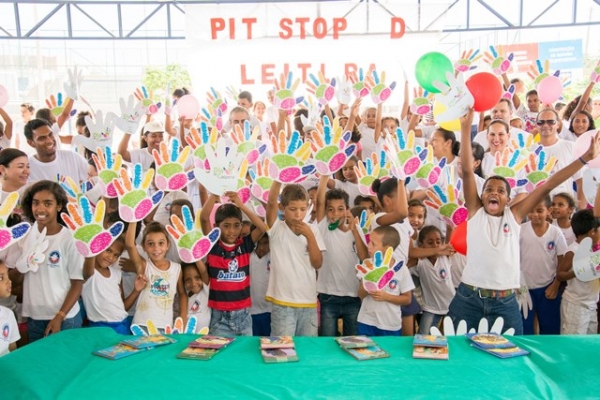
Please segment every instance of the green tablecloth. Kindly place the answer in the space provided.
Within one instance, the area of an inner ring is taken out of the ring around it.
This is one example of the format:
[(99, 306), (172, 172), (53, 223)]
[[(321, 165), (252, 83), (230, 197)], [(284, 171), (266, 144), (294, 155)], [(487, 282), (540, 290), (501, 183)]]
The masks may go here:
[(185, 335), (175, 336), (179, 342), (115, 361), (93, 356), (92, 351), (111, 346), (124, 337), (107, 328), (87, 328), (61, 332), (0, 358), (0, 399), (38, 398), (93, 399), (142, 398), (153, 399), (222, 398), (323, 399), (386, 398), (445, 398), (576, 399), (600, 397), (599, 336), (525, 336), (513, 338), (514, 342), (532, 352), (529, 356), (503, 360), (470, 347), (464, 337), (449, 338), (450, 361), (412, 359), (412, 338), (375, 338), (376, 342), (392, 355), (388, 359), (357, 361), (340, 349), (332, 338), (313, 338), (299, 337), (295, 339), (300, 362), (283, 364), (265, 364), (260, 356), (258, 337), (240, 337), (209, 361), (181, 360), (175, 357), (195, 336)]

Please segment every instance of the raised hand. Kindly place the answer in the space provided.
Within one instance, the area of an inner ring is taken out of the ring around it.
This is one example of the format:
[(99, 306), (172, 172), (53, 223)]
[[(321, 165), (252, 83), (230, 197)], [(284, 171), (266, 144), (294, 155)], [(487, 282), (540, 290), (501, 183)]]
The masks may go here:
[(502, 176), (507, 179), (511, 188), (517, 187), (517, 178), (520, 172), (527, 163), (528, 161), (527, 157), (524, 157), (520, 149), (518, 149), (511, 153), (510, 149), (505, 148), (502, 153), (496, 151), (495, 158), (495, 166), (493, 170), (494, 175)]
[(210, 105), (208, 105), (207, 108), (202, 108), (200, 115), (200, 120), (205, 123), (211, 127), (215, 128), (220, 132), (223, 128), (223, 124), (222, 113), (219, 108), (215, 109)]
[(151, 185), (154, 174), (154, 169), (150, 169), (142, 176), (142, 168), (141, 164), (135, 164), (133, 168), (133, 179), (128, 178), (127, 171), (122, 168), (120, 172), (120, 178), (113, 181), (119, 200), (119, 214), (122, 219), (127, 222), (137, 222), (142, 220), (147, 217), (150, 213), (160, 202), (164, 196), (164, 192), (160, 190), (156, 192), (152, 195), (148, 197), (148, 189)]
[(393, 249), (389, 246), (384, 255), (379, 250), (374, 254), (373, 259), (366, 259), (362, 264), (356, 265), (359, 277), (362, 281), (364, 289), (369, 293), (383, 290), (387, 284), (391, 281), (395, 273), (401, 269), (404, 263), (402, 260), (395, 265), (389, 265), (392, 259)]
[(159, 190), (172, 191), (181, 190), (185, 188), (190, 181), (194, 180), (194, 175), (192, 171), (185, 173), (184, 166), (190, 154), (191, 148), (186, 146), (180, 153), (179, 139), (172, 138), (168, 148), (166, 143), (162, 142), (160, 145), (160, 153), (154, 148), (152, 154), (155, 161), (156, 169), (156, 174), (154, 180), (155, 185)]
[(333, 98), (335, 94), (336, 80), (337, 79), (333, 78), (329, 81), (325, 78), (323, 72), (319, 71), (318, 75), (318, 79), (311, 73), (309, 76), (310, 80), (305, 83), (308, 87), (307, 91), (315, 96), (319, 104), (323, 106), (329, 103)]
[(141, 86), (135, 90), (134, 94), (137, 100), (141, 101), (145, 110), (146, 114), (154, 114), (158, 112), (162, 105), (160, 102), (155, 104), (151, 98), (150, 100), (149, 94), (145, 86)]
[(456, 187), (451, 183), (447, 184), (446, 189), (442, 189), (442, 187), (436, 184), (426, 191), (429, 199), (424, 201), (424, 204), (433, 209), (437, 210), (447, 224), (455, 227), (468, 219), (468, 212), (460, 198), (460, 187), (461, 183), (460, 179), (457, 183)]
[(70, 177), (61, 177), (60, 181), (58, 182), (65, 192), (66, 192), (69, 203), (78, 203), (80, 197), (84, 196), (84, 193), (88, 190), (86, 182), (79, 185)]
[(237, 147), (237, 152), (243, 154), (243, 155), (250, 165), (254, 165), (262, 154), (266, 151), (266, 145), (257, 139), (260, 133), (260, 126), (257, 125), (252, 131), (249, 121), (244, 121), (243, 130), (239, 124), (235, 126), (234, 130), (231, 134), (230, 137)]
[(229, 97), (236, 103), (237, 103), (239, 94), (241, 93), (241, 89), (237, 88), (236, 88), (232, 85), (230, 85), (226, 87), (225, 94)]
[(274, 181), (269, 175), (269, 165), (270, 161), (267, 157), (264, 161), (257, 161), (256, 166), (256, 171), (250, 171), (250, 175), (252, 179), (250, 187), (250, 191), (252, 195), (257, 199), (264, 203), (268, 201), (269, 192), (272, 185)]
[(24, 242), (21, 246), (23, 252), (17, 262), (16, 265), (17, 270), (22, 273), (32, 272), (36, 272), (41, 264), (45, 261), (45, 252), (49, 246), (49, 242), (46, 238), (46, 227), (40, 232), (36, 221), (33, 225), (29, 232), (29, 234), (25, 236)]
[(486, 52), (484, 56), (484, 61), (488, 63), (496, 75), (501, 75), (510, 71), (514, 55), (513, 53), (509, 53), (506, 57), (501, 47), (490, 46), (490, 52)]
[(184, 138), (193, 151), (193, 155), (195, 158), (195, 165), (207, 169), (205, 164), (207, 156), (207, 152), (213, 152), (216, 148), (219, 135), (218, 130), (213, 127), (210, 131), (208, 125), (204, 122), (200, 122), (200, 132), (195, 128), (192, 127), (189, 134)]
[(307, 110), (307, 117), (301, 114), (300, 117), (304, 129), (314, 129), (319, 121), (320, 120), (321, 108), (320, 104), (313, 102), (312, 98), (309, 96), (308, 101), (304, 100), (303, 103)]
[(336, 92), (336, 98), (340, 104), (347, 105), (351, 102), (352, 84), (344, 74), (342, 77), (337, 79), (338, 85)]
[(466, 72), (474, 69), (478, 67), (474, 64), (483, 56), (479, 54), (479, 50), (474, 51), (473, 49), (469, 49), (471, 50), (466, 50), (462, 52), (461, 57), (456, 63), (455, 61), (454, 67), (456, 72)]
[(139, 126), (140, 121), (144, 114), (144, 108), (142, 100), (135, 100), (134, 96), (130, 94), (126, 104), (124, 98), (120, 98), (119, 102), (121, 115), (112, 114), (117, 127), (124, 132), (132, 134), (136, 132)]
[(359, 161), (357, 166), (353, 167), (358, 180), (358, 188), (360, 193), (365, 196), (376, 196), (376, 193), (372, 191), (371, 187), (373, 182), (377, 179), (384, 180), (388, 178), (389, 164), (384, 152), (382, 152), (383, 157), (378, 157), (376, 153), (373, 153), (365, 162)]
[(355, 73), (349, 77), (352, 83), (352, 88), (354, 96), (362, 98), (370, 94), (373, 87), (374, 83), (372, 75), (369, 70), (365, 75), (362, 68), (360, 68), (358, 75)]
[(446, 74), (448, 85), (442, 82), (437, 81), (432, 84), (441, 92), (435, 95), (435, 99), (446, 107), (445, 110), (436, 116), (436, 123), (445, 122), (454, 120), (459, 118), (467, 113), (468, 109), (474, 105), (474, 100), (473, 96), (465, 85), (463, 74), (459, 72), (456, 78), (452, 73), (448, 72)]
[(211, 87), (209, 92), (207, 92), (207, 101), (210, 107), (214, 110), (219, 110), (222, 116), (227, 112), (228, 106), (227, 100), (217, 91), (212, 87)]
[(503, 93), (502, 98), (508, 99), (508, 100), (512, 101), (516, 89), (514, 84), (511, 84), (505, 92)]
[(80, 196), (78, 202), (78, 206), (74, 203), (68, 203), (67, 208), (70, 214), (62, 213), (61, 215), (68, 228), (73, 234), (76, 248), (81, 255), (86, 258), (93, 257), (108, 249), (113, 242), (124, 231), (124, 225), (122, 221), (115, 222), (109, 229), (104, 229), (103, 224), (104, 220), (105, 208), (104, 200), (100, 200), (97, 205), (94, 212), (89, 201), (85, 196)]
[(91, 154), (98, 172), (98, 184), (101, 185), (103, 196), (109, 198), (117, 198), (118, 196), (116, 189), (115, 189), (113, 181), (119, 177), (122, 164), (122, 156), (119, 154), (113, 155), (110, 147), (105, 147), (102, 149), (98, 148), (96, 154)]
[(300, 84), (300, 80), (299, 78), (294, 81), (292, 72), (290, 72), (286, 75), (282, 73), (279, 80), (275, 80), (275, 89), (274, 104), (278, 109), (287, 111), (288, 113), (291, 112), (296, 105), (302, 102), (303, 97), (295, 97), (295, 92)]
[(182, 210), (183, 221), (175, 215), (171, 215), (171, 225), (167, 225), (166, 229), (176, 245), (178, 253), (182, 261), (188, 263), (193, 263), (206, 257), (219, 238), (221, 233), (219, 228), (214, 228), (209, 234), (205, 236), (202, 231), (200, 223), (200, 212), (198, 211), (196, 215), (195, 221), (188, 206), (183, 205)]
[(11, 192), (0, 206), (0, 251), (5, 249), (22, 239), (27, 233), (31, 227), (29, 223), (23, 222), (8, 228), (7, 221), (19, 199), (19, 192)]
[(525, 165), (526, 175), (526, 179), (520, 180), (517, 183), (518, 186), (525, 186), (525, 190), (530, 193), (537, 187), (543, 184), (548, 178), (557, 161), (555, 156), (550, 157), (546, 162), (546, 154), (543, 150), (538, 153), (540, 154), (530, 153), (529, 156), (529, 162)]
[(95, 152), (97, 148), (110, 147), (112, 146), (114, 128), (115, 126), (115, 118), (113, 113), (108, 112), (104, 118), (103, 113), (100, 109), (92, 120), (91, 116), (85, 116), (85, 120), (86, 126), (90, 132), (90, 138), (83, 135), (75, 135), (72, 142), (76, 144), (81, 144), (90, 151)]
[(350, 131), (343, 132), (342, 127), (340, 127), (338, 119), (335, 119), (332, 126), (328, 117), (324, 117), (324, 125), (317, 124), (317, 130), (311, 137), (312, 142), (311, 145), (313, 153), (313, 157), (317, 171), (320, 175), (331, 175), (341, 169), (349, 159), (356, 152), (356, 145), (350, 142), (351, 135)]
[(219, 196), (229, 191), (236, 191), (238, 188), (238, 181), (241, 171), (241, 167), (244, 161), (243, 155), (237, 153), (235, 146), (228, 148), (226, 142), (225, 138), (219, 138), (215, 149), (209, 146), (205, 146), (205, 154), (206, 158), (204, 162), (195, 164), (194, 174), (197, 180), (205, 187), (208, 192)]
[[(549, 60), (545, 60), (543, 66), (540, 60), (536, 60), (535, 65), (530, 65), (528, 73), (529, 77), (534, 80), (534, 85), (538, 85), (541, 81), (550, 75), (550, 64)], [(559, 78), (560, 74), (560, 70), (556, 70), (553, 75)]]
[(45, 101), (46, 105), (54, 116), (57, 117), (63, 112), (69, 100), (69, 98), (65, 96), (63, 97), (62, 93), (58, 92), (56, 96), (50, 95)]
[(376, 70), (372, 70), (371, 73), (373, 81), (373, 86), (370, 91), (370, 95), (373, 102), (378, 105), (386, 101), (391, 95), (396, 86), (396, 81), (392, 82), (389, 86), (385, 84), (386, 76), (385, 70), (382, 72), (380, 77)]
[(374, 212), (370, 214), (364, 209), (361, 213), (360, 217), (355, 219), (356, 225), (362, 232), (365, 238), (367, 245), (370, 240), (370, 234), (373, 220), (375, 216)]
[(79, 100), (79, 90), (83, 81), (82, 76), (82, 71), (78, 69), (76, 65), (73, 69), (68, 69), (68, 81), (63, 84), (64, 91), (67, 97), (75, 100)]
[(414, 175), (420, 187), (427, 188), (437, 183), (442, 173), (442, 170), (446, 164), (446, 160), (445, 157), (441, 159), (436, 163), (434, 160), (433, 151), (432, 147), (430, 145), (418, 155), (422, 162), (421, 165)]
[(415, 146), (415, 132), (410, 130), (406, 136), (399, 127), (394, 138), (389, 135), (385, 138), (384, 149), (391, 163), (391, 172), (396, 178), (403, 179), (407, 176), (414, 176), (422, 165), (425, 159), (427, 153), (423, 153), (427, 149), (422, 149), (418, 146)]
[(301, 182), (316, 171), (316, 167), (306, 163), (311, 153), (310, 148), (310, 143), (304, 142), (300, 139), (300, 134), (296, 131), (293, 132), (289, 140), (287, 140), (285, 132), (281, 131), (278, 136), (272, 135), (272, 141), (274, 153), (270, 158), (269, 169), (269, 176), (276, 181), (284, 184)]
[(420, 87), (414, 89), (414, 98), (410, 108), (411, 113), (419, 115), (424, 116), (431, 112), (433, 108), (432, 104), (432, 100), (433, 96), (427, 91)]

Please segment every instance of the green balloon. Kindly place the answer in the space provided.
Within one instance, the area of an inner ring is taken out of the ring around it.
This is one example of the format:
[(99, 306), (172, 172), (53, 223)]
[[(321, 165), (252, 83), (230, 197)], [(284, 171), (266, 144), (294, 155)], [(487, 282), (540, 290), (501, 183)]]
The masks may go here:
[(446, 72), (454, 73), (454, 68), (452, 62), (444, 54), (437, 52), (431, 52), (423, 55), (417, 62), (415, 68), (416, 79), (421, 87), (431, 93), (441, 93), (434, 85), (433, 87), (433, 82), (437, 81), (448, 84), (446, 76)]

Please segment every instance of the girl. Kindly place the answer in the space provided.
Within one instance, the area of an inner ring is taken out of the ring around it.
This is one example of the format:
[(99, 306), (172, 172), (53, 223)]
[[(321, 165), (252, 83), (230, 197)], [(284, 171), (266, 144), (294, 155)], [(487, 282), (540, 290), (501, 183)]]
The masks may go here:
[(345, 191), (349, 196), (349, 204), (353, 204), (356, 198), (361, 195), (358, 186), (358, 179), (354, 170), (359, 160), (356, 156), (352, 156), (335, 175), (335, 179), (329, 179), (327, 185), (328, 189), (339, 188)]
[(19, 215), (23, 215), (21, 205), (22, 195), (27, 185), (30, 173), (28, 157), (25, 153), (17, 149), (11, 148), (7, 148), (0, 151), (0, 168), (1, 186), (2, 190), (0, 199), (0, 203), (3, 203), (7, 196), (16, 190), (21, 195), (19, 202), (15, 207), (13, 212)]
[(467, 329), (476, 328), (482, 318), (486, 318), (492, 324), (499, 315), (503, 317), (505, 327), (514, 327), (516, 334), (522, 334), (523, 326), (516, 298), (515, 288), (520, 287), (519, 258), (520, 251), (519, 240), (520, 223), (525, 217), (550, 191), (575, 173), (600, 153), (599, 132), (584, 155), (553, 175), (522, 200), (508, 207), (510, 187), (505, 179), (498, 177), (488, 178), (484, 185), (482, 197), (477, 194), (475, 180), (471, 174), (472, 168), (470, 134), (474, 111), (470, 109), (465, 117), (460, 118), (464, 150), (461, 156), (461, 167), (463, 171), (463, 182), (466, 205), (468, 211), (467, 248), (467, 263), (457, 292), (449, 307), (449, 314), (455, 323), (464, 319), (467, 324)]
[(425, 206), (421, 200), (415, 199), (411, 199), (408, 203), (408, 217), (409, 223), (412, 228), (414, 232), (411, 238), (415, 244), (418, 240), (418, 235), (420, 230), (423, 226), (427, 217), (427, 210)]
[(117, 333), (126, 335), (130, 333), (130, 325), (127, 312), (135, 302), (147, 283), (147, 278), (139, 274), (135, 280), (134, 289), (125, 299), (123, 295), (122, 273), (118, 263), (120, 256), (124, 249), (124, 240), (122, 236), (114, 241), (109, 248), (94, 257), (86, 258), (83, 267), (83, 276), (86, 281), (83, 285), (82, 296), (90, 327), (99, 327), (103, 326), (112, 328)]
[(375, 134), (375, 127), (377, 119), (376, 116), (378, 110), (374, 107), (369, 107), (364, 110), (358, 125), (358, 130), (361, 136), (362, 150), (362, 157), (363, 161), (370, 157), (372, 153), (376, 152), (377, 148), (377, 144)]
[[(419, 277), (422, 289), (422, 301), (421, 305), (423, 310), (419, 325), (419, 333), (425, 335), (429, 335), (431, 326), (437, 326), (442, 317), (447, 314), (449, 305), (455, 293), (451, 277), (451, 263), (449, 257), (445, 256), (431, 256), (426, 258), (422, 258), (418, 260), (411, 259), (408, 266), (412, 268), (412, 273)], [(419, 246), (423, 248), (439, 248), (443, 245), (441, 232), (436, 226), (426, 226), (419, 233)]]
[[(44, 252), (45, 260), (35, 272), (27, 272), (24, 277), (23, 290), (23, 316), (28, 318), (29, 341), (33, 342), (61, 330), (81, 327), (82, 321), (78, 300), (81, 294), (83, 283), (82, 267), (83, 258), (76, 249), (74, 240), (70, 231), (62, 226), (60, 214), (68, 200), (65, 192), (58, 183), (44, 180), (35, 183), (27, 190), (23, 198), (22, 205), (24, 216), (30, 221), (35, 221), (40, 232), (45, 228), (48, 245)], [(16, 264), (20, 271), (29, 270), (27, 257), (35, 248), (21, 248), (22, 256)], [(27, 247), (27, 239), (19, 243)]]
[(442, 128), (438, 128), (433, 134), (430, 143), (433, 149), (434, 156), (438, 161), (445, 157), (446, 159), (446, 165), (455, 165), (458, 160), (458, 158), (460, 147), (460, 142), (457, 141), (455, 133), (451, 131)]
[(588, 131), (596, 129), (594, 120), (591, 114), (584, 110), (582, 110), (572, 116), (569, 122), (568, 132), (563, 135), (561, 131), (561, 138), (567, 140), (575, 142), (579, 136)]
[(552, 200), (551, 213), (553, 219), (552, 224), (560, 228), (564, 236), (568, 246), (577, 240), (571, 226), (571, 216), (575, 210), (576, 206), (573, 197), (567, 193), (562, 192), (557, 194), (556, 194)]
[(142, 247), (148, 256), (147, 260), (140, 256), (135, 243), (135, 236), (137, 223), (130, 223), (127, 230), (125, 246), (130, 258), (134, 265), (138, 275), (144, 275), (150, 283), (141, 292), (134, 317), (133, 323), (144, 325), (149, 321), (153, 322), (157, 328), (163, 329), (168, 325), (173, 325), (173, 304), (175, 293), (179, 295), (180, 314), (185, 324), (187, 320), (188, 298), (184, 290), (180, 264), (169, 261), (165, 258), (170, 244), (169, 238), (165, 228), (159, 222), (151, 222), (145, 227), (142, 237)]
[[(199, 269), (195, 263), (182, 263), (182, 272), (183, 284), (188, 297), (188, 317), (194, 316), (197, 320), (197, 327), (200, 328), (209, 327), (211, 313), (208, 305), (209, 287), (202, 282), (205, 280), (209, 280), (206, 268)], [(203, 279), (202, 274), (206, 274)]]

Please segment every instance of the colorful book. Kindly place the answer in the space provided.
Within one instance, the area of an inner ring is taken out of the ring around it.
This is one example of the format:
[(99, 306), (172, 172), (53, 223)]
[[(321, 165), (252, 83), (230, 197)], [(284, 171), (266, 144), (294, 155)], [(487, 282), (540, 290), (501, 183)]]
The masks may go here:
[(119, 343), (129, 346), (133, 347), (137, 349), (146, 349), (160, 346), (175, 343), (177, 340), (161, 335), (150, 335), (148, 336), (137, 336), (132, 339), (123, 340)]
[(494, 333), (470, 333), (466, 335), (469, 340), (471, 340), (472, 344), (482, 349), (490, 349), (509, 348), (516, 347), (514, 344), (502, 336), (498, 334)]
[(96, 355), (113, 360), (117, 360), (128, 356), (136, 354), (147, 349), (139, 349), (126, 345), (122, 344), (118, 344), (113, 346), (93, 352), (94, 355)]
[(334, 338), (337, 343), (343, 348), (345, 349), (358, 348), (362, 348), (376, 346), (376, 343), (370, 338), (366, 336), (345, 336), (339, 337)]
[(208, 360), (214, 356), (219, 350), (218, 349), (210, 348), (192, 347), (188, 347), (178, 354), (177, 358), (185, 359), (204, 360)]
[(291, 349), (295, 348), (292, 336), (271, 336), (267, 337), (260, 337), (260, 348), (264, 350), (265, 349)]
[(224, 337), (218, 336), (206, 335), (201, 337), (189, 343), (188, 347), (211, 349), (220, 349), (226, 346), (234, 340), (236, 339), (232, 337)]
[(505, 359), (506, 358), (511, 358), (530, 354), (529, 351), (520, 348), (516, 346), (515, 347), (507, 348), (485, 349), (477, 346), (473, 346), (483, 351), (493, 355), (497, 357)]
[(415, 334), (413, 341), (413, 346), (437, 347), (448, 347), (448, 342), (446, 336), (427, 335)]
[(263, 359), (266, 363), (275, 363), (294, 362), (299, 361), (295, 348), (274, 348), (272, 349), (262, 349), (261, 352)]
[(344, 350), (354, 357), (356, 359), (360, 361), (367, 360), (383, 358), (388, 358), (390, 355), (386, 351), (375, 345), (375, 346), (366, 347), (362, 348), (345, 348)]
[(442, 336), (415, 334), (413, 341), (413, 358), (426, 359), (447, 360), (449, 359), (449, 355), (447, 337)]

